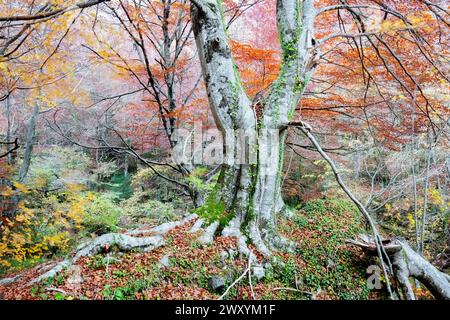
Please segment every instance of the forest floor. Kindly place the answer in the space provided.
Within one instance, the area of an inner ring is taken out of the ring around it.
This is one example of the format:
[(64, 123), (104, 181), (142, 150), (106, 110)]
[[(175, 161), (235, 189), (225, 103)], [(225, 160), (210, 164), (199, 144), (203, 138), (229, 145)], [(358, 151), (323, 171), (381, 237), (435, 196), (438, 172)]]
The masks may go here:
[[(247, 259), (236, 254), (237, 250), (235, 238), (229, 237), (217, 237), (211, 245), (200, 245), (197, 240), (200, 234), (188, 232), (196, 220), (192, 220), (167, 232), (164, 236), (165, 245), (148, 252), (117, 252), (112, 248), (106, 247), (101, 254), (81, 258), (72, 266), (51, 277), (36, 283), (30, 282), (59, 261), (50, 261), (20, 273), (7, 275), (10, 277), (18, 275), (15, 281), (7, 285), (0, 285), (0, 299), (64, 300), (83, 299), (218, 299), (223, 293), (247, 268)], [(367, 267), (375, 263), (373, 258), (365, 256), (359, 249), (347, 244), (346, 240), (354, 237), (365, 230), (356, 210), (347, 201), (333, 200), (316, 200), (308, 203), (297, 211), (292, 219), (279, 221), (279, 231), (299, 245), (297, 251), (291, 254), (275, 253), (285, 263), (278, 266), (266, 268), (264, 277), (258, 281), (254, 276), (250, 282), (247, 275), (231, 289), (224, 298), (232, 299), (379, 299), (384, 297), (383, 290), (370, 290), (367, 285), (367, 280), (370, 275), (366, 274)]]

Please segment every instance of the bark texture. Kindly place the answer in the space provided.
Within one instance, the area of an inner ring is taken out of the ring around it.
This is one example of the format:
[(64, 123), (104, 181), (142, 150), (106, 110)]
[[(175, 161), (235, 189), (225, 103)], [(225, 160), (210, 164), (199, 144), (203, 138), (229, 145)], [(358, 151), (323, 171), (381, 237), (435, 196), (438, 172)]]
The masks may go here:
[[(224, 136), (224, 163), (215, 189), (210, 196), (212, 201), (222, 207), (231, 218), (225, 227), (220, 229), (224, 235), (232, 235), (240, 239), (246, 234), (262, 254), (269, 258), (272, 250), (289, 247), (290, 243), (276, 233), (276, 216), (284, 207), (281, 198), (281, 173), (283, 161), (286, 130), (315, 67), (312, 35), (314, 26), (315, 11), (313, 1), (277, 0), (277, 20), (283, 54), (282, 67), (278, 78), (271, 87), (266, 96), (258, 98), (264, 112), (258, 119), (253, 108), (253, 103), (244, 90), (229, 47), (221, 4), (211, 0), (192, 0), (191, 12), (193, 28), (210, 105), (216, 124)], [(230, 138), (235, 142), (232, 149), (227, 142)]]

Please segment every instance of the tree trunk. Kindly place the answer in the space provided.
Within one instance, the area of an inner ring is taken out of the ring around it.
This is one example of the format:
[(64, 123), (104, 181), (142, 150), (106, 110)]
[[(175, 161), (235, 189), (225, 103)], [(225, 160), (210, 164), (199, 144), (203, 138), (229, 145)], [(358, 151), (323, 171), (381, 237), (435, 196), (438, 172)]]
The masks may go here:
[(420, 249), (419, 236), (419, 229), (418, 208), (417, 181), (415, 168), (416, 164), (415, 155), (416, 146), (415, 139), (415, 114), (413, 110), (411, 118), (412, 125), (411, 136), (411, 171), (413, 186), (412, 185), (413, 191), (414, 221), (415, 239), (416, 249), (418, 250)]
[(22, 182), (25, 180), (29, 170), (34, 143), (35, 141), (35, 132), (39, 111), (40, 109), (38, 103), (34, 106), (30, 120), (28, 124), (27, 133), (25, 144), (25, 151), (23, 161), (19, 173), (19, 181)]
[[(11, 142), (12, 140), (12, 124), (11, 120), (12, 116), (11, 107), (11, 99), (10, 95), (11, 95), (9, 84), (7, 86), (7, 90), (6, 95), (7, 93), (6, 104), (6, 117), (7, 123), (6, 138), (6, 142)], [(14, 154), (10, 153), (7, 156), (7, 161), (10, 166), (13, 162), (13, 155)]]
[(419, 252), (423, 254), (424, 251), (425, 235), (427, 221), (428, 199), (429, 179), (429, 175), (431, 163), (431, 158), (433, 150), (432, 144), (431, 140), (429, 143), (430, 145), (427, 154), (426, 170), (425, 171), (424, 184), (423, 207), (421, 226), (420, 235), (420, 248)]
[(224, 162), (216, 187), (210, 195), (209, 203), (216, 203), (218, 208), (223, 208), (226, 217), (223, 234), (241, 237), (243, 233), (247, 234), (260, 252), (269, 258), (273, 249), (287, 248), (290, 243), (276, 233), (276, 219), (282, 208), (280, 184), (286, 134), (286, 130), (315, 67), (314, 55), (311, 49), (315, 12), (313, 1), (277, 0), (277, 19), (283, 53), (283, 59), (279, 77), (272, 85), (268, 95), (258, 102), (263, 110), (262, 115), (258, 118), (253, 108), (253, 103), (245, 92), (232, 56), (224, 26), (222, 8), (218, 2), (210, 0), (192, 0), (191, 12), (193, 28), (210, 105), (216, 124), (224, 138)]

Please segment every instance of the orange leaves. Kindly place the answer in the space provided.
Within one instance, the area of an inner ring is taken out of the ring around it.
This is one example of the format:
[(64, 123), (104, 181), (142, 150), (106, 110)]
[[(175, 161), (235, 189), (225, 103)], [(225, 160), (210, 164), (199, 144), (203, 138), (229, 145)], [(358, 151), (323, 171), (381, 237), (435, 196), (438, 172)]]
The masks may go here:
[[(433, 123), (442, 122), (448, 112), (446, 106), (448, 87), (448, 83), (444, 75), (447, 68), (441, 58), (446, 55), (445, 40), (448, 36), (448, 29), (439, 27), (437, 18), (424, 3), (419, 1), (403, 2), (386, 0), (381, 3), (391, 10), (398, 11), (400, 15), (384, 14), (382, 10), (378, 10), (377, 19), (370, 13), (372, 9), (358, 9), (357, 12), (365, 13), (359, 22), (346, 10), (333, 10), (321, 15), (316, 24), (317, 31), (316, 38), (320, 39), (335, 33), (357, 34), (362, 32), (358, 23), (364, 22), (364, 32), (378, 32), (370, 37), (358, 37), (354, 39), (335, 38), (322, 47), (323, 59), (314, 77), (314, 83), (308, 88), (313, 94), (302, 101), (302, 116), (320, 121), (340, 130), (352, 131), (356, 128), (370, 125), (380, 140), (389, 148), (397, 149), (405, 140), (411, 127), (410, 118), (413, 109), (416, 120), (415, 129), (421, 131)], [(316, 1), (317, 7), (323, 7), (337, 5), (336, 1)], [(368, 3), (361, 1), (353, 0), (345, 2), (351, 5), (363, 5)], [(374, 8), (377, 3), (370, 3)], [(340, 28), (337, 22), (340, 18)]]
[(280, 65), (280, 61), (279, 52), (271, 49), (265, 49), (257, 48), (248, 44), (242, 43), (234, 40), (230, 40), (230, 45), (239, 68), (239, 73), (243, 81), (245, 87), (250, 95), (253, 95), (269, 86), (278, 76)]

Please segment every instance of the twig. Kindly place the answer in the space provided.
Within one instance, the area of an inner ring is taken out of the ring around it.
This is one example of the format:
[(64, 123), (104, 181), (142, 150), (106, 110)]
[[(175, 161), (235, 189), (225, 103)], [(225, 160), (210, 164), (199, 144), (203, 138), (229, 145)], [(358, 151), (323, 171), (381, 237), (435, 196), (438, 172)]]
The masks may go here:
[(231, 289), (233, 287), (244, 278), (247, 273), (250, 272), (251, 260), (251, 256), (253, 255), (249, 255), (249, 261), (248, 266), (246, 269), (242, 274), (242, 275), (237, 278), (226, 290), (219, 298), (218, 300), (222, 300), (228, 293)]

